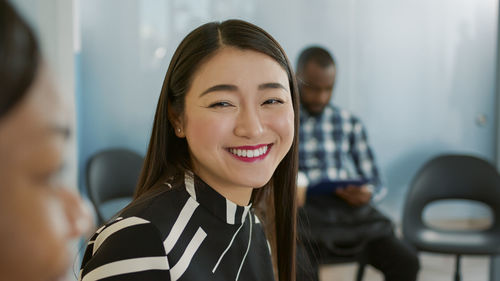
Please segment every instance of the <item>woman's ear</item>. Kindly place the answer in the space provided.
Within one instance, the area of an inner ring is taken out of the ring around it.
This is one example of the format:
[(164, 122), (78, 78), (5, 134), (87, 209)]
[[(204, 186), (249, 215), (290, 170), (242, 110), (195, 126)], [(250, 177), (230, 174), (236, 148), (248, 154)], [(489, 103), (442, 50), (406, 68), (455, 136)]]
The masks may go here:
[(174, 112), (175, 112), (172, 107), (170, 103), (168, 105), (168, 117), (171, 124), (177, 137), (182, 138), (186, 137), (185, 136), (184, 129), (184, 125), (183, 118)]
[(180, 138), (184, 138), (185, 136), (184, 132), (181, 126), (177, 127), (175, 127), (175, 132), (176, 136)]

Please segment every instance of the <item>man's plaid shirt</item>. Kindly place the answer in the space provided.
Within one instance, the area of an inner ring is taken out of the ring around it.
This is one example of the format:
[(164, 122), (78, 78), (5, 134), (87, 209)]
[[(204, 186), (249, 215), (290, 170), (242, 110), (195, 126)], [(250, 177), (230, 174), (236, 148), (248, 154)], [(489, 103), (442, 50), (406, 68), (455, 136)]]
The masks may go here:
[(348, 112), (330, 104), (328, 104), (320, 115), (315, 116), (309, 114), (302, 106), (300, 113), (299, 146), (299, 171), (309, 180), (309, 186), (326, 179), (334, 180), (355, 179), (368, 179), (375, 189), (373, 194), (377, 197), (381, 196), (383, 188), (375, 161), (373, 152), (368, 143), (366, 131), (363, 125), (359, 119)]

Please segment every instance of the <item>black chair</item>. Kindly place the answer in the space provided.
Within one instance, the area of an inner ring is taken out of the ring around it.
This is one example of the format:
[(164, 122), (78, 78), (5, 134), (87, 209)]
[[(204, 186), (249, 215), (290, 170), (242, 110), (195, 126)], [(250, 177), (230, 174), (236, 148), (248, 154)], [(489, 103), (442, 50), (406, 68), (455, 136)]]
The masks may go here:
[(131, 201), (135, 190), (136, 184), (142, 168), (143, 161), (143, 157), (136, 153), (127, 149), (109, 149), (100, 152), (91, 157), (87, 163), (86, 176), (87, 189), (90, 199), (94, 206), (98, 218), (99, 224), (106, 222), (114, 215)]
[[(455, 276), (456, 281), (460, 280), (460, 261), (461, 255), (485, 255), (494, 256), (500, 254), (500, 176), (495, 167), (487, 161), (473, 156), (459, 155), (443, 155), (428, 161), (414, 177), (407, 195), (403, 215), (403, 234), (406, 240), (416, 247), (420, 251), (449, 254), (456, 255)], [(424, 223), (422, 214), (425, 207), (430, 203), (447, 199), (462, 199), (485, 203), (492, 211), (494, 220), (489, 228), (484, 230), (447, 230), (435, 228)]]

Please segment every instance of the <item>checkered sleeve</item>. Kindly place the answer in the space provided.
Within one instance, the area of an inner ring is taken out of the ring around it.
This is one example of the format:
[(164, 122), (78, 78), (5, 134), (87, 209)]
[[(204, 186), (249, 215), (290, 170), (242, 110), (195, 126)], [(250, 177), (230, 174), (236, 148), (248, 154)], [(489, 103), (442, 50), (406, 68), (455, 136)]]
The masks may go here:
[(350, 153), (354, 162), (354, 164), (358, 174), (365, 178), (370, 180), (370, 182), (374, 187), (374, 192), (373, 194), (374, 198), (380, 198), (385, 192), (385, 188), (381, 181), (379, 172), (376, 163), (373, 151), (369, 144), (366, 129), (360, 120), (353, 116), (351, 120), (353, 130), (352, 130), (350, 138), (351, 145), (350, 146)]

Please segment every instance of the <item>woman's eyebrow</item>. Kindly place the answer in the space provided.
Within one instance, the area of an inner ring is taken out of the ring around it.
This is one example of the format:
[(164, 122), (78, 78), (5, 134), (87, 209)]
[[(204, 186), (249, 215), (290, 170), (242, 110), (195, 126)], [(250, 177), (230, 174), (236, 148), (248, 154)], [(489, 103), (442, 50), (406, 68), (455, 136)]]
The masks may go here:
[(280, 83), (274, 82), (269, 82), (271, 83), (266, 83), (259, 85), (258, 89), (260, 90), (271, 89), (282, 89), (286, 91), (288, 91), (286, 87)]
[(228, 84), (220, 84), (211, 87), (207, 89), (200, 94), (200, 98), (201, 97), (211, 92), (224, 91), (237, 91), (238, 87), (234, 85)]
[[(221, 84), (210, 87), (201, 93), (200, 96), (201, 97), (207, 94), (212, 92), (223, 91), (237, 91), (238, 89), (239, 88), (235, 85), (229, 84)], [(274, 82), (268, 82), (270, 83), (265, 83), (261, 84), (258, 86), (258, 90), (275, 89), (284, 89), (282, 90), (288, 91), (286, 87), (280, 83)]]

